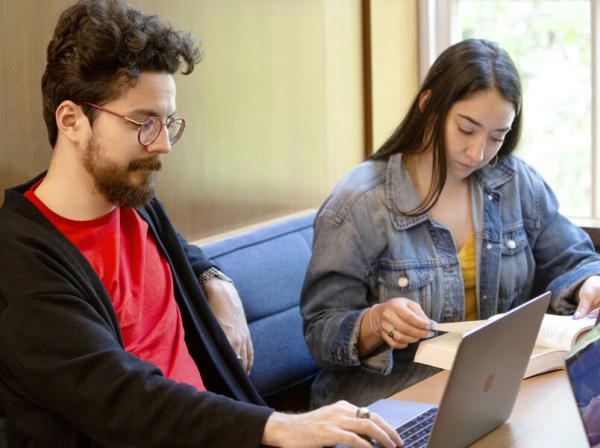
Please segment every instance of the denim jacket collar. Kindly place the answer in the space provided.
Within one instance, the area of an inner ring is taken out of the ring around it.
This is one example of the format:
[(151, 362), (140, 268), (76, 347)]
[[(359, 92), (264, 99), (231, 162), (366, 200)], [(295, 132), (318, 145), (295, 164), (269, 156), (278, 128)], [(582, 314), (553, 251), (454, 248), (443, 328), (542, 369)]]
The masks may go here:
[[(400, 230), (405, 230), (430, 219), (429, 215), (425, 214), (418, 216), (403, 216), (402, 211), (414, 209), (420, 204), (420, 199), (415, 189), (409, 173), (402, 159), (403, 153), (396, 153), (389, 158), (386, 170), (386, 197), (388, 209), (391, 213), (394, 226)], [(472, 179), (485, 191), (491, 193), (514, 177), (515, 171), (504, 158), (500, 158), (497, 165), (493, 167), (485, 166), (472, 174)]]
[(516, 172), (513, 166), (504, 158), (500, 158), (496, 166), (492, 167), (487, 165), (471, 174), (472, 179), (480, 185), (486, 191), (494, 191), (509, 181), (515, 176)]
[[(427, 214), (416, 216), (406, 216), (401, 212), (417, 208), (421, 201), (415, 189), (409, 173), (403, 161), (403, 153), (398, 153), (391, 156), (388, 161), (386, 176), (386, 197), (388, 208), (391, 213), (392, 222), (394, 226), (400, 230), (405, 230), (423, 222), (430, 218)], [(398, 204), (402, 204), (401, 208)]]

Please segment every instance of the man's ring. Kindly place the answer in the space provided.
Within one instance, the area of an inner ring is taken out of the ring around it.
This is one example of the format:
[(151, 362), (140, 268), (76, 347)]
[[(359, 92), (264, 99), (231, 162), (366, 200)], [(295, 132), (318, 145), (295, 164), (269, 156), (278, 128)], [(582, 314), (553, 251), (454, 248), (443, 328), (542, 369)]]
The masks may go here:
[(238, 361), (241, 362), (243, 361), (243, 358), (241, 356), (237, 356)]
[(368, 408), (366, 407), (361, 407), (357, 409), (356, 413), (356, 417), (362, 419), (369, 419), (370, 417), (370, 412)]
[(387, 334), (392, 340), (394, 337), (394, 330), (390, 330)]

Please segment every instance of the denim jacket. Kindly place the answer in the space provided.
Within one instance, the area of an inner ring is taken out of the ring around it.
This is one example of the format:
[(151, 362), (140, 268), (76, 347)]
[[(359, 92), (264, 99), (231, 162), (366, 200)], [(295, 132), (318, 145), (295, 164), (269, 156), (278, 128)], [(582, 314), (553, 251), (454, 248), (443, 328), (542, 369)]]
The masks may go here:
[[(434, 373), (435, 369), (412, 362), (416, 343), (403, 350), (392, 350), (386, 345), (365, 360), (358, 357), (357, 340), (361, 318), (370, 306), (397, 297), (404, 297), (416, 301), (430, 318), (440, 322), (464, 320), (464, 286), (455, 244), (451, 232), (426, 214), (416, 217), (403, 216), (400, 210), (410, 210), (421, 202), (399, 153), (386, 160), (366, 161), (355, 168), (335, 187), (316, 217), (313, 251), (303, 289), (301, 304), (306, 342), (315, 360), (323, 369), (313, 384), (312, 406), (319, 406), (342, 398), (361, 406), (389, 395)], [(546, 289), (552, 292), (551, 311), (561, 314), (573, 313), (576, 305), (572, 293), (588, 276), (600, 273), (600, 259), (587, 234), (559, 213), (557, 200), (551, 190), (534, 170), (518, 158), (510, 156), (501, 159), (495, 167), (486, 166), (471, 175), (472, 216), (477, 260), (477, 303), (481, 320), (506, 311), (530, 299), (533, 294)]]

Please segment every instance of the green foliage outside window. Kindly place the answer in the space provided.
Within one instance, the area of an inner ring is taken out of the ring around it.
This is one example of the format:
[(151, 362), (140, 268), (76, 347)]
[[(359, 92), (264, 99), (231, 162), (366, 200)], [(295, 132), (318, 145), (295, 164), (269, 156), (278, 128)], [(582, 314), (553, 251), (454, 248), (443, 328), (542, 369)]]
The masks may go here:
[(459, 20), (462, 39), (474, 37), (497, 41), (507, 50), (515, 62), (521, 75), (524, 93), (524, 130), (521, 144), (516, 154), (525, 160), (538, 170), (557, 195), (561, 204), (561, 211), (568, 216), (587, 217), (591, 215), (591, 45), (590, 5), (588, 0), (459, 0)]

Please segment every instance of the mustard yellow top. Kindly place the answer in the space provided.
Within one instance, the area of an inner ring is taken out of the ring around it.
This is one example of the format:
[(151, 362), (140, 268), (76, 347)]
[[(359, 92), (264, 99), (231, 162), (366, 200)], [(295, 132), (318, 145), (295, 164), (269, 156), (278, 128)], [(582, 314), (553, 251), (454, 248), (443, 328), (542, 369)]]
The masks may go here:
[(476, 294), (476, 263), (475, 240), (473, 234), (459, 251), (458, 256), (461, 268), (465, 292), (465, 320), (478, 320), (478, 314)]

